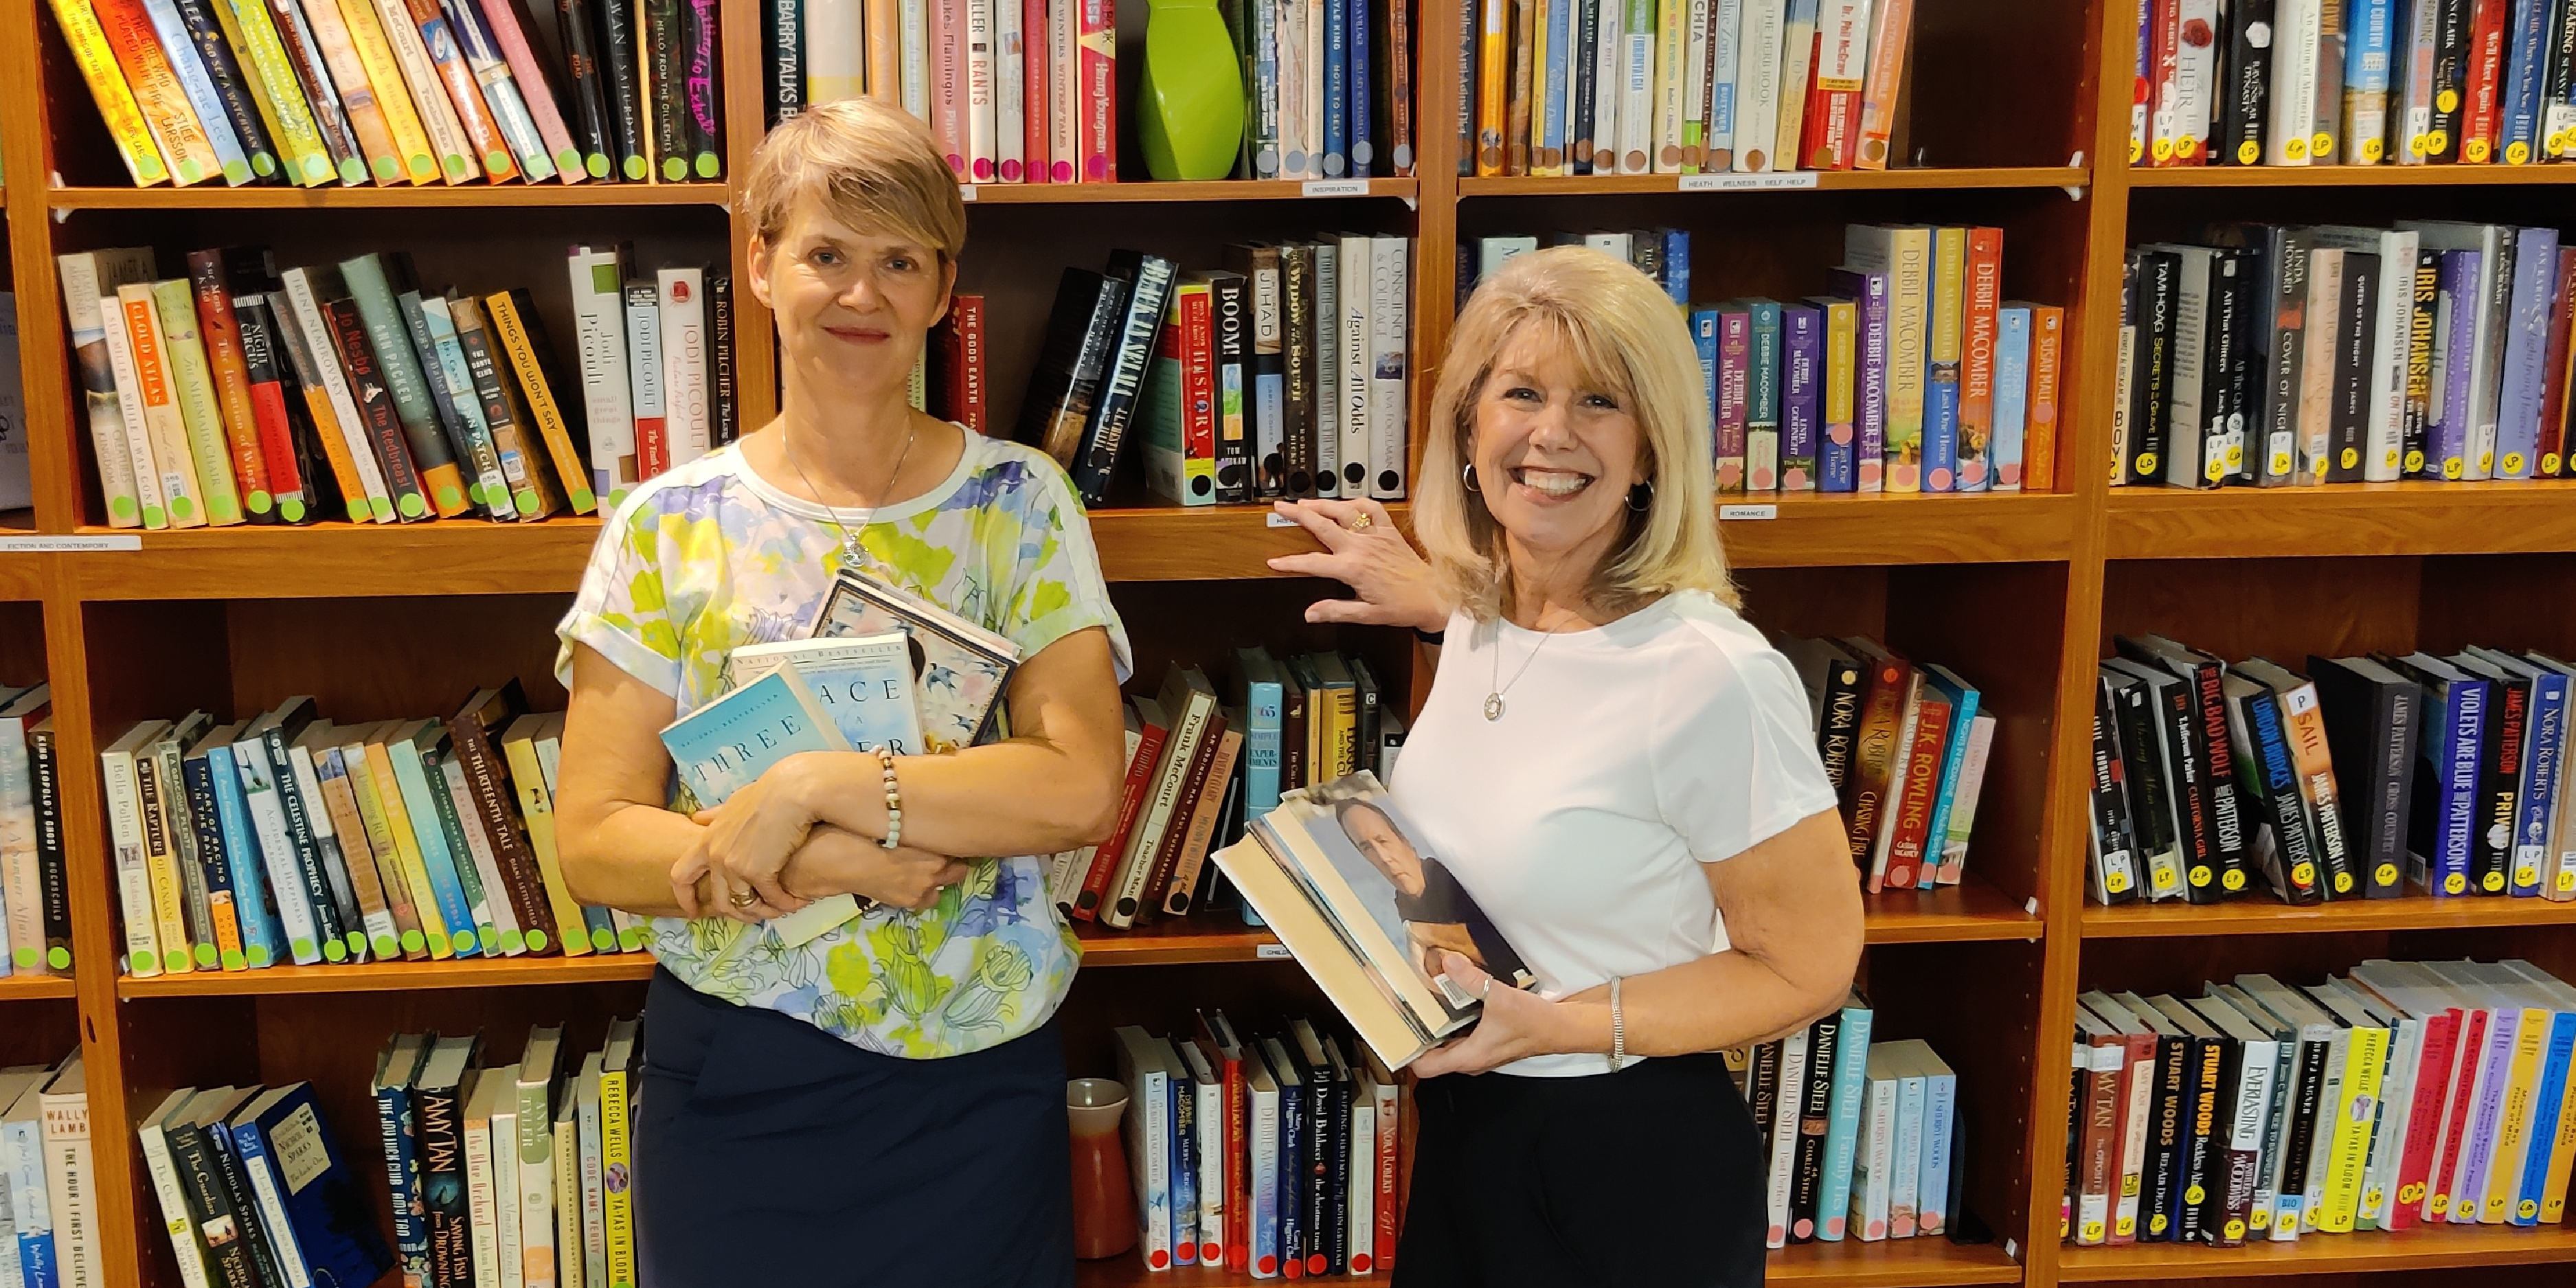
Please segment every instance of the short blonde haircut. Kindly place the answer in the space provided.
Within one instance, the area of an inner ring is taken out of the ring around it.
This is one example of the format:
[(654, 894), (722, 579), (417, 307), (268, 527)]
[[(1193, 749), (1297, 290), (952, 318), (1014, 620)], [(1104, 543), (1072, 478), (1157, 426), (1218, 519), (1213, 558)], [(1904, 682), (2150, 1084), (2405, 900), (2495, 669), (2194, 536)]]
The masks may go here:
[(1592, 574), (1589, 592), (1596, 607), (1625, 612), (1674, 590), (1704, 590), (1731, 607), (1740, 603), (1728, 573), (1715, 519), (1711, 408), (1701, 369), (1682, 316), (1668, 296), (1634, 266), (1584, 247), (1558, 247), (1517, 256), (1478, 287), (1456, 323), (1434, 392), (1413, 520), (1416, 533), (1449, 596), (1482, 622), (1503, 613), (1509, 592), (1509, 564), (1503, 534), (1478, 491), (1469, 491), (1460, 472), (1473, 458), (1478, 403), (1503, 351), (1527, 331), (1568, 356), (1583, 387), (1612, 397), (1640, 425), (1639, 476), (1653, 487), (1645, 512), (1625, 511), (1622, 540)]
[(812, 195), (838, 220), (856, 230), (901, 236), (936, 251), (944, 265), (956, 263), (966, 241), (966, 221), (957, 181), (925, 123), (881, 98), (859, 97), (812, 106), (772, 128), (752, 156), (741, 211), (762, 243), (776, 247), (801, 200)]

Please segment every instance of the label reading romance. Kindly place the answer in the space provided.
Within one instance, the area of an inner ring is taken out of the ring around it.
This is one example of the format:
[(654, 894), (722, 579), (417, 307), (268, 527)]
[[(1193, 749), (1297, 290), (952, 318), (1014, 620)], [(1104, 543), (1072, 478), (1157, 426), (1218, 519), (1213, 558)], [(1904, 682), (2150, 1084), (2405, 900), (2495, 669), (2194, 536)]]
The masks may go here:
[(1777, 504), (1761, 503), (1757, 504), (1729, 504), (1720, 506), (1719, 516), (1722, 521), (1774, 520), (1777, 516)]
[(1732, 173), (1683, 175), (1678, 177), (1678, 190), (1684, 192), (1719, 191), (1756, 191), (1816, 189), (1819, 185), (1820, 171), (1795, 171), (1789, 172), (1736, 174)]

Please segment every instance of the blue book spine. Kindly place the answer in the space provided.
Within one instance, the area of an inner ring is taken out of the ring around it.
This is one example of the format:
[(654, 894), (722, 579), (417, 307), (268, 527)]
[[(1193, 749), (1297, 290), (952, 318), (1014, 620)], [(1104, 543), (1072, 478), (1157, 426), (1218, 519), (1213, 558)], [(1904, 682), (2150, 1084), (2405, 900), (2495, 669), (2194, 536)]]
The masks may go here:
[(1172, 1179), (1171, 1221), (1173, 1226), (1170, 1239), (1174, 1265), (1197, 1265), (1198, 1171), (1194, 1083), (1177, 1058), (1171, 1059), (1167, 1120), (1170, 1126), (1168, 1158)]
[(1668, 295), (1677, 305), (1688, 307), (1690, 291), (1690, 236), (1687, 230), (1667, 228), (1653, 234), (1662, 238), (1662, 282)]
[(1348, 109), (1350, 94), (1348, 16), (1347, 6), (1334, 0), (1324, 2), (1325, 32), (1323, 58), (1323, 145), (1322, 174), (1328, 178), (1343, 177), (1347, 172)]
[(226, 180), (233, 185), (248, 183), (253, 176), (247, 154), (226, 113), (211, 76), (174, 0), (144, 0), (144, 4), (165, 57), (193, 112), (209, 140)]
[(2536, 1226), (2549, 1176), (2549, 1164), (2559, 1131), (2559, 1120), (2571, 1062), (2576, 1056), (2576, 1012), (2553, 1012), (2537, 1096), (2533, 1104), (2526, 1157), (2520, 1172), (2519, 1192), (2507, 1218), (2509, 1225)]
[(1992, 488), (2001, 492), (2021, 489), (2028, 418), (2032, 324), (2031, 310), (2026, 306), (2007, 306), (1999, 309), (1995, 367), (1994, 422), (1989, 446)]
[[(277, 1099), (254, 1120), (233, 1127), (233, 1144), (256, 1192), (263, 1173), (272, 1189), (260, 1194), (263, 1218), (271, 1201), (282, 1211), (287, 1228), (272, 1231), (272, 1242), (289, 1243), (317, 1286), (372, 1284), (392, 1268), (392, 1259), (373, 1221), (347, 1221), (345, 1213), (368, 1202), (330, 1134), (311, 1086), (305, 1083)], [(299, 1184), (288, 1185), (282, 1172), (293, 1167)]]
[(1348, 146), (1349, 173), (1354, 177), (1367, 177), (1371, 174), (1375, 155), (1373, 131), (1373, 88), (1370, 8), (1368, 0), (1347, 0), (1347, 24), (1349, 105)]
[(1708, 39), (1713, 48), (1710, 53), (1709, 118), (1703, 132), (1704, 171), (1728, 170), (1736, 141), (1737, 80), (1741, 45), (1739, 37), (1744, 0), (1710, 0), (1709, 9), (1711, 29)]
[[(428, 1270), (428, 1231), (419, 1190), (420, 1172), (411, 1095), (409, 1086), (379, 1087), (376, 1092), (380, 1144), (387, 1175), (389, 1198), (394, 1217), (395, 1249), (407, 1282), (426, 1277)], [(564, 1243), (565, 1248), (577, 1247), (578, 1238)]]
[(1840, 1241), (1844, 1236), (1850, 1203), (1850, 1190), (1869, 1053), (1873, 1012), (1865, 1006), (1853, 1005), (1843, 1009), (1831, 1086), (1822, 1191), (1819, 1196), (1817, 1237), (1827, 1241)]
[(14, 1198), (14, 1237), (0, 1244), (0, 1255), (16, 1266), (27, 1288), (60, 1288), (51, 1230), (54, 1224), (46, 1189), (40, 1128), (35, 1120), (23, 1120), (13, 1125), (0, 1125), (0, 1169), (6, 1169), (6, 1178)]
[[(235, 910), (232, 869), (215, 803), (215, 789), (208, 755), (186, 755), (180, 765), (188, 807), (189, 821), (197, 841), (198, 862), (211, 914), (220, 918), (221, 910)], [(241, 970), (247, 965), (236, 949), (231, 957), (219, 959), (216, 964), (226, 970)], [(213, 927), (204, 929), (205, 942), (217, 942)]]
[(1717, 392), (1717, 347), (1718, 313), (1713, 307), (1692, 310), (1689, 316), (1689, 330), (1703, 378), (1704, 389), (1714, 417)]
[(277, 963), (284, 932), (267, 897), (258, 859), (260, 852), (231, 746), (209, 746), (206, 761), (216, 807), (218, 825), (226, 854), (243, 856), (232, 887), (245, 967), (258, 970)]
[(21, 1233), (17, 1241), (17, 1252), (27, 1288), (61, 1288), (51, 1229)]
[(1244, 752), (1246, 756), (1246, 822), (1263, 817), (1277, 807), (1281, 793), (1283, 693), (1279, 682), (1263, 681), (1247, 685), (1248, 714)]
[(1534, 145), (1554, 160), (1550, 172), (1564, 173), (1567, 147), (1567, 100), (1573, 5), (1569, 0), (1549, 0), (1545, 7), (1547, 30), (1545, 34), (1547, 65), (1544, 71), (1546, 90), (1545, 103), (1532, 105), (1539, 116)]
[(2544, 159), (2539, 131), (2544, 81), (2550, 59), (2553, 0), (2515, 0), (2506, 34), (2506, 76), (2499, 88), (2501, 128), (2498, 159), (2506, 164), (2521, 165)]
[(1980, 691), (1963, 683), (1954, 683), (1928, 671), (1925, 677), (1951, 699), (1953, 713), (1948, 731), (1934, 808), (1927, 830), (1926, 862), (1922, 864), (1917, 887), (1931, 890), (1936, 884), (1938, 847), (1946, 836), (1970, 732), (1980, 704)]
[(1918, 1174), (1918, 1236), (1939, 1233), (1949, 1224), (1948, 1200), (1953, 1122), (1956, 1110), (1956, 1075), (1936, 1074), (1926, 1077), (1924, 1130)]
[(1783, 307), (1784, 367), (1781, 418), (1781, 490), (1802, 492), (1815, 490), (1818, 484), (1818, 449), (1821, 436), (1823, 333), (1823, 311), (1813, 305), (1800, 304)]
[(2395, 18), (2395, 0), (2350, 0), (2344, 28), (2345, 49), (2344, 86), (2346, 94), (2387, 93), (2390, 87)]
[(446, 844), (445, 834), (426, 792), (430, 789), (419, 757), (411, 748), (395, 744), (391, 757), (399, 790), (441, 917), (448, 928), (446, 940), (453, 955), (462, 958), (476, 955), (482, 950), (475, 931), (478, 924), (457, 872), (456, 859)]
[(1307, 1163), (1302, 1146), (1306, 1133), (1304, 1085), (1280, 1084), (1279, 1203), (1278, 1244), (1282, 1265), (1301, 1264), (1306, 1250), (1304, 1222), (1305, 1198), (1308, 1188)]
[(2499, 404), (2494, 478), (2528, 478), (2536, 470), (2544, 394), (2551, 306), (2557, 288), (2558, 232), (2547, 228), (2523, 228), (2516, 235)]
[(2547, 850), (2549, 825), (2564, 753), (2570, 677), (2549, 667), (2537, 667), (2527, 728), (2522, 781), (2517, 797), (2518, 816), (2509, 872), (2509, 891), (2515, 897), (2539, 897)]
[(2445, 696), (2446, 728), (2438, 746), (2444, 761), (2435, 768), (2442, 774), (2441, 812), (2435, 829), (2440, 894), (2466, 893), (2471, 881), (2471, 854), (2476, 823), (2475, 800), (2488, 691), (2483, 680), (2450, 680)]
[(1779, 482), (1782, 367), (1782, 307), (1772, 300), (1750, 301), (1751, 351), (1748, 385), (1746, 429), (1747, 490), (1756, 493), (1776, 491)]

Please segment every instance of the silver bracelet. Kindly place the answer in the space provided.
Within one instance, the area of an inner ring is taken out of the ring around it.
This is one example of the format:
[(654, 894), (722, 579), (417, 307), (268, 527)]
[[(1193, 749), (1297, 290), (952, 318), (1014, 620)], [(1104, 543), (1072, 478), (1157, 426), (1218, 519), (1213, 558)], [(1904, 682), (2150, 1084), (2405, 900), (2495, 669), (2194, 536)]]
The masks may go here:
[(888, 748), (881, 747), (876, 750), (882, 771), (887, 813), (887, 833), (880, 843), (883, 849), (892, 850), (899, 848), (902, 825), (901, 799), (896, 773), (894, 753)]
[(1622, 978), (1614, 976), (1610, 981), (1610, 1008), (1613, 1044), (1610, 1056), (1610, 1068), (1614, 1073), (1623, 1067), (1625, 1059), (1624, 1019), (1621, 1000)]

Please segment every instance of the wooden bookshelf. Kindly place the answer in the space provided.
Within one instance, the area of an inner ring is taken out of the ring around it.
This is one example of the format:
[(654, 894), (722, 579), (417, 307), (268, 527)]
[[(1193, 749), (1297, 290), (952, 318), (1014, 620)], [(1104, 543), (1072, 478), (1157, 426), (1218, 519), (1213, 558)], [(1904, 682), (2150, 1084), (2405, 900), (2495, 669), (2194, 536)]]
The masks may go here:
[[(2519, 198), (2533, 218), (2576, 167), (2126, 168), (2133, 7), (2104, 0), (1958, 0), (1921, 7), (1897, 170), (1706, 184), (1670, 176), (1460, 178), (1445, 125), (1455, 90), (1456, 6), (1418, 10), (1418, 175), (1349, 185), (1249, 182), (973, 186), (965, 281), (988, 296), (993, 388), (1014, 400), (1057, 272), (1116, 244), (1168, 249), (1201, 268), (1226, 241), (1352, 226), (1414, 238), (1415, 460), (1449, 323), (1459, 244), (1492, 233), (1673, 226), (1695, 233), (1694, 297), (1817, 290), (1847, 221), (1978, 222), (2006, 228), (2007, 291), (2069, 310), (2054, 491), (1963, 496), (1721, 497), (1724, 537), (1756, 624), (1800, 634), (1872, 632), (1907, 654), (1960, 666), (2002, 718), (1965, 886), (1869, 898), (1867, 974), (1885, 1032), (1928, 1038), (1960, 1071), (1971, 1124), (1965, 1211), (1994, 1241), (1811, 1244), (1772, 1255), (1770, 1278), (1852, 1288), (2378, 1274), (2576, 1263), (2576, 1229), (2465, 1229), (2323, 1237), (2245, 1248), (2061, 1248), (2056, 1233), (2076, 993), (2224, 967), (2311, 975), (2404, 941), (2576, 970), (2576, 905), (2501, 899), (2091, 908), (2082, 890), (2093, 665), (2112, 634), (2157, 629), (2231, 657), (2505, 643), (2576, 652), (2576, 484), (2383, 485), (2204, 492), (2107, 487), (2122, 255), (2138, 228), (2312, 207), (2366, 223)], [(552, 622), (600, 531), (596, 518), (120, 533), (103, 527), (89, 442), (68, 380), (54, 254), (147, 240), (172, 257), (206, 238), (270, 239), (295, 263), (298, 238), (406, 245), (427, 261), (488, 257), (520, 281), (555, 281), (558, 236), (638, 238), (746, 266), (747, 235), (723, 223), (762, 128), (759, 6), (727, 6), (722, 44), (729, 178), (720, 182), (329, 189), (126, 187), (43, 3), (0, 0), (0, 173), (19, 328), (35, 506), (0, 519), (0, 535), (86, 548), (0, 548), (0, 679), (52, 679), (71, 874), (76, 978), (0, 978), (0, 1059), (33, 1059), (86, 1045), (106, 1283), (171, 1288), (179, 1281), (128, 1123), (173, 1085), (313, 1079), (345, 1148), (364, 1149), (364, 1062), (389, 1031), (565, 1019), (582, 1038), (641, 1001), (649, 956), (395, 963), (125, 979), (94, 753), (133, 719), (202, 705), (230, 714), (312, 690), (336, 719), (444, 710), (460, 678), (503, 664), (548, 690)], [(1260, 639), (1364, 651), (1415, 705), (1432, 677), (1400, 633), (1305, 627), (1302, 606), (1335, 588), (1273, 574), (1265, 560), (1309, 545), (1258, 507), (1191, 509), (1135, 504), (1124, 494), (1089, 520), (1144, 670)], [(1087, 965), (1066, 1008), (1073, 1071), (1102, 1073), (1099, 1020), (1171, 1026), (1195, 1004), (1316, 1004), (1269, 934), (1221, 914), (1083, 934)], [(738, 291), (742, 420), (755, 427), (775, 412), (768, 318)], [(1200, 1268), (1153, 1274), (1126, 1257), (1082, 1267), (1083, 1288), (1249, 1288), (1250, 1278)]]

